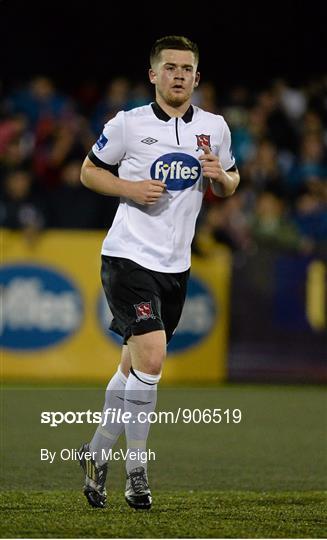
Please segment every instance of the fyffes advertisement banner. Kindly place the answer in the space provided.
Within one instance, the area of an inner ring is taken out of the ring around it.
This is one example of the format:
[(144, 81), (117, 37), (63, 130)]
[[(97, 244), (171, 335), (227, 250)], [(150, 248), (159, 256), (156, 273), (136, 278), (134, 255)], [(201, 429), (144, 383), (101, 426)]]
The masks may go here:
[[(2, 375), (5, 380), (54, 380), (107, 381), (117, 368), (120, 359), (121, 339), (108, 329), (111, 315), (102, 291), (100, 277), (101, 247), (105, 232), (91, 231), (76, 232), (70, 231), (51, 231), (43, 233), (32, 245), (26, 242), (21, 234), (2, 230), (3, 251), (4, 255), (0, 269), (0, 287), (2, 306), (2, 319), (0, 325), (1, 367)], [(226, 362), (228, 327), (230, 263), (228, 250), (218, 250), (206, 259), (193, 257), (187, 296), (181, 320), (170, 343), (162, 380), (171, 383), (189, 381), (200, 382), (224, 380), (226, 373)]]

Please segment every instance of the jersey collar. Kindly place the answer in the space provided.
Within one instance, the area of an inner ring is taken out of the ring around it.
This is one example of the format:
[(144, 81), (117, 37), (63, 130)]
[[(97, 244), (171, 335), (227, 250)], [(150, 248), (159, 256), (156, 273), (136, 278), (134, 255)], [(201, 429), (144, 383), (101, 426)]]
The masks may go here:
[[(171, 117), (161, 108), (157, 102), (153, 102), (155, 103), (151, 103), (151, 106), (155, 115), (156, 115), (158, 119), (168, 122), (172, 117)], [(192, 121), (193, 115), (194, 110), (192, 104), (184, 114), (182, 118), (185, 123), (188, 123)]]

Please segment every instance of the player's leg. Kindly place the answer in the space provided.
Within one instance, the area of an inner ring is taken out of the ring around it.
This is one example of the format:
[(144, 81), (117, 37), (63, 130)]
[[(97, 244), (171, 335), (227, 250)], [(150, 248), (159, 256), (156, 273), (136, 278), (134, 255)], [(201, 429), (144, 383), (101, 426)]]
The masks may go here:
[[(146, 474), (146, 463), (140, 464), (140, 452), (144, 452), (149, 426), (146, 416), (142, 423), (137, 420), (137, 413), (148, 413), (154, 410), (156, 402), (156, 390), (166, 349), (164, 326), (161, 317), (161, 273), (151, 271), (128, 259), (102, 256), (102, 282), (111, 311), (114, 317), (110, 329), (123, 336), (129, 348), (133, 369), (128, 377), (125, 394), (125, 412), (132, 414), (132, 419), (125, 426), (128, 447), (131, 451), (136, 450), (136, 460), (127, 459), (129, 480), (138, 490), (138, 505), (132, 505), (137, 508), (149, 508), (151, 504), (150, 494), (149, 490), (143, 490), (146, 501), (142, 500), (142, 494), (141, 485), (147, 485)], [(135, 392), (137, 397), (132, 398)]]
[[(150, 424), (146, 419), (151, 412), (155, 410), (157, 394), (157, 385), (160, 378), (163, 362), (166, 356), (166, 345), (171, 338), (180, 318), (185, 300), (189, 271), (176, 274), (157, 274), (153, 276), (156, 284), (159, 283), (159, 289), (153, 282), (152, 290), (157, 292), (151, 299), (150, 308), (149, 302), (138, 304), (135, 309), (140, 318), (144, 312), (149, 315), (153, 304), (155, 320), (160, 323), (162, 329), (148, 331), (147, 325), (152, 320), (147, 318), (144, 322), (143, 333), (138, 329), (138, 323), (132, 327), (132, 335), (128, 341), (132, 364), (131, 372), (128, 378), (125, 395), (125, 411), (129, 411), (132, 415), (132, 421), (127, 424), (125, 429), (129, 453), (131, 457), (131, 452), (145, 450)], [(129, 505), (135, 508), (150, 508), (152, 499), (148, 483), (146, 465), (128, 458), (126, 464), (128, 476), (125, 497)], [(140, 412), (146, 418), (144, 423), (139, 421)]]
[[(119, 409), (124, 413), (124, 400), (125, 388), (131, 364), (130, 355), (127, 345), (123, 345), (122, 351), (121, 362), (116, 372), (109, 382), (105, 394), (105, 403), (103, 409), (101, 421), (90, 443), (85, 443), (80, 450), (81, 454), (80, 462), (85, 474), (85, 478), (84, 493), (90, 505), (96, 507), (104, 507), (106, 502), (106, 492), (105, 485), (107, 474), (107, 462), (110, 451), (116, 443), (119, 437), (124, 430), (124, 424), (116, 421)], [(90, 452), (93, 458), (87, 461), (84, 456), (86, 452)], [(115, 410), (116, 414), (110, 414)]]
[[(130, 412), (131, 418), (125, 429), (128, 449), (128, 455), (126, 464), (127, 474), (127, 482), (125, 494), (126, 500), (131, 507), (138, 509), (142, 508), (147, 509), (151, 508), (152, 498), (148, 483), (146, 462), (142, 463), (142, 450), (145, 454), (150, 426), (149, 414), (155, 410), (157, 397), (157, 385), (160, 379), (163, 363), (166, 356), (166, 346), (175, 331), (181, 316), (186, 294), (189, 271), (177, 274), (156, 276), (156, 279), (160, 279), (160, 302), (156, 303), (160, 317), (160, 321), (166, 330), (153, 331), (139, 335), (132, 335), (128, 341), (132, 365), (130, 374), (127, 381), (125, 393), (125, 410)], [(133, 451), (137, 459), (131, 459)], [(142, 421), (139, 419), (142, 414)]]
[(128, 339), (128, 344), (132, 365), (126, 386), (125, 395), (125, 412), (130, 413), (130, 419), (125, 428), (127, 447), (128, 452), (126, 461), (127, 481), (125, 497), (129, 505), (134, 508), (147, 509), (151, 507), (152, 498), (148, 483), (146, 458), (147, 440), (150, 428), (149, 415), (155, 410), (157, 398), (157, 385), (160, 379), (163, 364), (166, 354), (166, 335), (164, 330), (159, 330), (139, 335), (133, 335)]
[[(105, 401), (103, 409), (101, 421), (90, 443), (90, 451), (95, 455), (97, 463), (101, 465), (108, 460), (108, 452), (114, 446), (124, 429), (124, 424), (121, 422), (117, 422), (116, 418), (121, 418), (121, 415), (117, 414), (119, 410), (124, 411), (124, 404), (125, 390), (127, 379), (131, 365), (130, 354), (127, 345), (124, 345), (122, 349), (121, 362), (116, 372), (109, 382), (106, 389), (105, 396)], [(116, 414), (110, 414), (114, 411)]]

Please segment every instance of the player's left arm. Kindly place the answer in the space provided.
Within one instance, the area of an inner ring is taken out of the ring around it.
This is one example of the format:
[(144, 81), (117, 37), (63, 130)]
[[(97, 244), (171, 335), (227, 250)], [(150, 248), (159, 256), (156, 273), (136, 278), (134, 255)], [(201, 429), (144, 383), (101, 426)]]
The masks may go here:
[(211, 189), (215, 195), (222, 197), (229, 197), (235, 192), (240, 180), (240, 176), (238, 170), (226, 171), (223, 168), (219, 157), (212, 153), (208, 146), (202, 146), (204, 152), (205, 153), (198, 157), (202, 164), (202, 172), (204, 177), (210, 179)]

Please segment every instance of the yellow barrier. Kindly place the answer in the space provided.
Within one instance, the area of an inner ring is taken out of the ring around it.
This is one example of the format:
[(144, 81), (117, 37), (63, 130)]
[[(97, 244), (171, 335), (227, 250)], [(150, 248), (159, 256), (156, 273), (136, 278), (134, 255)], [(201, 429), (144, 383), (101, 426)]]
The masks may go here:
[[(44, 233), (33, 243), (27, 243), (22, 234), (1, 230), (2, 264), (0, 276), (4, 317), (0, 330), (1, 346), (1, 372), (4, 380), (19, 379), (105, 381), (114, 373), (120, 357), (120, 347), (104, 329), (104, 321), (101, 315), (102, 291), (100, 280), (100, 251), (104, 233), (92, 231), (49, 231)], [(193, 258), (191, 279), (188, 296), (180, 325), (173, 339), (163, 373), (163, 381), (171, 383), (189, 381), (205, 382), (224, 380), (226, 373), (226, 362), (229, 304), (230, 258), (228, 251), (220, 249), (205, 259)]]

